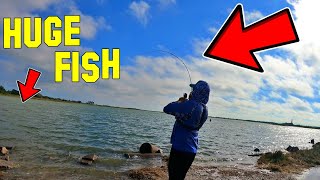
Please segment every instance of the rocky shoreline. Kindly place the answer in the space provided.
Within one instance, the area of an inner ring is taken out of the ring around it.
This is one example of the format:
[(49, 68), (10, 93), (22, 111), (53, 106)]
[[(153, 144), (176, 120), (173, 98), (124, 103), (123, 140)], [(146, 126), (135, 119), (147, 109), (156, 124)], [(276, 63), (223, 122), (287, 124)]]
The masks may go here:
[[(272, 172), (259, 169), (253, 167), (249, 169), (250, 168), (244, 168), (233, 166), (235, 167), (213, 166), (199, 166), (193, 165), (188, 172), (187, 177), (186, 175), (186, 180), (200, 180), (204, 179), (221, 180), (231, 180), (235, 179), (240, 180), (260, 180), (264, 179), (283, 180), (292, 180), (296, 179), (294, 174), (283, 173), (279, 172)], [(145, 168), (127, 171), (127, 175), (130, 179), (139, 180), (164, 180), (168, 179), (168, 175), (166, 166), (160, 166), (162, 167)]]
[[(166, 166), (162, 166), (160, 167), (150, 167), (130, 170), (126, 172), (114, 172), (114, 174), (110, 174), (110, 172), (96, 171), (97, 175), (93, 172), (81, 172), (76, 170), (72, 173), (66, 173), (63, 169), (58, 169), (54, 170), (50, 169), (41, 169), (41, 173), (35, 171), (38, 170), (28, 170), (29, 175), (24, 177), (17, 176), (14, 171), (0, 171), (0, 180), (9, 179), (75, 179), (106, 179), (133, 180), (168, 180), (168, 175)], [(190, 169), (186, 177), (186, 180), (201, 180), (205, 179), (220, 180), (235, 180), (233, 179), (242, 180), (260, 180), (264, 179), (283, 180), (292, 180), (296, 179), (294, 174), (290, 174), (278, 172), (272, 172), (254, 168), (244, 168), (233, 166), (235, 167), (215, 166), (201, 166), (193, 165)]]
[[(243, 167), (235, 166), (204, 166), (192, 165), (187, 174), (186, 180), (219, 179), (223, 180), (226, 179), (238, 179), (249, 180), (263, 179), (286, 180), (291, 180), (295, 179), (291, 174), (279, 172), (273, 172), (266, 170), (259, 169), (253, 166), (247, 167), (241, 166)], [(137, 169), (130, 170), (124, 173), (129, 179), (138, 180), (166, 180), (169, 178), (167, 168), (169, 157), (165, 156), (162, 156), (162, 166), (158, 167), (149, 167)], [(257, 150), (254, 151), (257, 152)]]
[[(299, 176), (304, 172), (308, 172), (308, 169), (320, 165), (320, 142), (314, 144), (314, 140), (310, 140), (314, 147), (310, 149), (301, 150), (297, 147), (289, 146), (286, 150), (287, 153), (280, 151), (264, 153), (259, 153), (260, 149), (253, 150), (256, 153), (248, 156), (256, 155), (260, 157), (257, 162), (256, 166), (247, 167), (233, 166), (199, 166), (193, 165), (188, 172), (186, 179), (194, 180), (211, 179), (232, 179), (255, 180), (264, 179), (287, 180), (300, 179)], [(128, 171), (127, 176), (132, 179), (141, 180), (161, 180), (168, 179), (167, 166), (166, 163), (161, 167), (143, 168)], [(163, 159), (165, 163), (167, 159)]]
[[(301, 179), (299, 177), (303, 171), (315, 166), (320, 160), (318, 162), (318, 153), (320, 153), (320, 143), (316, 143), (310, 150), (299, 150), (285, 154), (278, 155), (279, 151), (272, 153), (266, 153), (262, 154), (258, 161), (256, 166), (240, 166), (236, 165), (230, 166), (206, 166), (192, 165), (186, 177), (187, 180), (217, 179), (217, 180), (221, 179), (231, 180), (235, 179), (240, 180), (260, 180), (264, 179), (283, 180), (288, 180)], [(88, 166), (81, 169), (77, 168), (73, 169), (71, 174), (62, 168), (57, 167), (53, 169), (49, 167), (41, 167), (41, 169), (32, 168), (27, 170), (29, 175), (34, 179), (58, 179), (108, 179), (112, 177), (112, 179), (145, 180), (164, 180), (168, 179), (167, 165), (168, 157), (162, 155), (162, 165), (158, 167), (147, 167), (138, 169), (134, 169), (124, 172), (109, 172), (101, 170), (97, 170), (93, 167), (89, 168), (92, 163), (99, 163), (97, 154), (90, 154), (79, 159), (79, 163)], [(0, 147), (0, 180), (5, 179), (29, 179), (29, 177), (21, 177), (15, 173), (18, 171), (24, 172), (23, 168), (19, 168), (16, 163), (10, 161), (9, 154), (13, 149), (9, 147)], [(288, 167), (294, 167), (294, 170), (289, 171)], [(307, 162), (310, 158), (314, 164)], [(304, 157), (303, 161), (301, 161), (300, 157)], [(313, 155), (317, 155), (316, 159)], [(259, 152), (256, 149), (255, 152)]]
[(306, 170), (320, 165), (320, 142), (319, 142), (315, 144), (314, 144), (311, 149), (305, 149), (301, 150), (300, 151), (298, 147), (293, 147), (289, 146), (286, 150), (287, 152), (282, 151), (280, 150), (275, 152), (271, 152), (263, 154), (258, 160), (257, 162), (257, 166), (262, 169), (267, 169), (273, 171), (291, 173), (300, 173)]

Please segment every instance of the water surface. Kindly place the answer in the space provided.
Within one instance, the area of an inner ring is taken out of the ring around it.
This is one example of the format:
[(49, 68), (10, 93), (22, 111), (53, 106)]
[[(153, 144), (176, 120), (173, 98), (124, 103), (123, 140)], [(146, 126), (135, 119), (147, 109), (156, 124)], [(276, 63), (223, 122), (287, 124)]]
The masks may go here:
[[(11, 159), (19, 163), (21, 167), (14, 170), (18, 176), (33, 177), (49, 172), (56, 173), (62, 170), (75, 175), (80, 172), (90, 176), (111, 176), (117, 172), (122, 172), (130, 169), (148, 166), (156, 166), (161, 165), (161, 159), (127, 159), (122, 155), (127, 152), (136, 152), (141, 144), (145, 142), (151, 142), (162, 148), (165, 154), (168, 154), (171, 146), (169, 142), (174, 119), (173, 117), (160, 112), (154, 112), (128, 109), (105, 107), (82, 104), (66, 103), (37, 100), (31, 100), (23, 105), (17, 97), (0, 96), (0, 145), (12, 145), (16, 147), (11, 155)], [(257, 159), (247, 155), (253, 153), (253, 149), (257, 147), (263, 152), (285, 149), (289, 144), (302, 148), (311, 148), (310, 139), (320, 140), (320, 130), (295, 127), (289, 127), (258, 123), (211, 118), (212, 122), (208, 120), (200, 131), (200, 148), (194, 164), (203, 165), (243, 165), (250, 166), (254, 165)], [(78, 159), (83, 155), (94, 153), (100, 156), (99, 161), (89, 168), (78, 164)]]

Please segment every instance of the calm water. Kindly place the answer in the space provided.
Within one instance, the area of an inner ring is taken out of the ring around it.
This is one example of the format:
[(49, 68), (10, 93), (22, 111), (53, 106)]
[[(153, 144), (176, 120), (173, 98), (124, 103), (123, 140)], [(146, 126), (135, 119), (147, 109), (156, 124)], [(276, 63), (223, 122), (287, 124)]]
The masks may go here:
[[(20, 167), (13, 171), (19, 176), (34, 177), (47, 171), (55, 172), (63, 170), (67, 172), (76, 173), (82, 171), (86, 174), (110, 174), (111, 177), (114, 172), (120, 172), (139, 167), (161, 165), (161, 159), (126, 159), (123, 155), (124, 153), (138, 151), (139, 146), (145, 142), (151, 142), (161, 147), (165, 153), (169, 153), (170, 146), (169, 142), (174, 118), (163, 113), (103, 107), (80, 104), (74, 104), (34, 100), (22, 104), (18, 98), (0, 96), (0, 145), (13, 145), (17, 148), (11, 153), (11, 159), (19, 163)], [(319, 142), (320, 130), (292, 127), (287, 127), (248, 122), (217, 119), (213, 118), (210, 123), (209, 119), (200, 131), (200, 148), (195, 163), (201, 165), (254, 165), (257, 159), (246, 156), (252, 153), (254, 148), (258, 147), (262, 152), (283, 149), (290, 145), (294, 145), (300, 148), (308, 148), (312, 146), (308, 143), (312, 138)], [(80, 157), (89, 153), (94, 153), (100, 156), (100, 160), (91, 167), (80, 166), (77, 162)]]

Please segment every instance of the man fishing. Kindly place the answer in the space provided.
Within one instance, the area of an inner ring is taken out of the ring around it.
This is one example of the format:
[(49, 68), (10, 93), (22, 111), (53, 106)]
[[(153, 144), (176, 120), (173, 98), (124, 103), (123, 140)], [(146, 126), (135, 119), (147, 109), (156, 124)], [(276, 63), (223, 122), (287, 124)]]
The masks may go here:
[(193, 162), (197, 152), (198, 146), (198, 132), (207, 119), (208, 117), (208, 111), (206, 105), (209, 99), (210, 89), (208, 83), (204, 81), (199, 81), (195, 84), (189, 84), (192, 88), (192, 92), (190, 93), (189, 100), (182, 101), (181, 98), (178, 101), (170, 103), (164, 107), (163, 111), (168, 114), (175, 116), (176, 121), (174, 125), (171, 137), (171, 142), (172, 146), (170, 154), (168, 167), (169, 175), (169, 180), (183, 180), (187, 174), (188, 170)]

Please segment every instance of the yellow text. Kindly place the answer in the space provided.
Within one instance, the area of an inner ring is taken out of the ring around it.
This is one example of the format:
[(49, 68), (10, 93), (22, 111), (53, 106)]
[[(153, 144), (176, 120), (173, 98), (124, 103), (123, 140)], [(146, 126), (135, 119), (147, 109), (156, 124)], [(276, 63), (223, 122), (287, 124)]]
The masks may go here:
[[(112, 49), (112, 59), (110, 59), (110, 53), (109, 49), (102, 49), (102, 57), (100, 58), (96, 52), (85, 52), (81, 57), (81, 64), (80, 61), (80, 56), (79, 52), (55, 52), (55, 82), (63, 82), (63, 71), (71, 71), (71, 82), (79, 82), (81, 77), (85, 82), (89, 83), (93, 83), (97, 81), (100, 77), (103, 79), (109, 79), (112, 73), (112, 79), (120, 79), (120, 49)], [(99, 67), (96, 63), (100, 62), (101, 59), (101, 67)], [(84, 71), (85, 72), (80, 72), (80, 64)], [(67, 60), (71, 60), (71, 62), (63, 62), (63, 60)], [(110, 69), (113, 69), (111, 74)], [(92, 62), (94, 63), (90, 63), (90, 59)]]
[[(51, 16), (47, 17), (43, 22), (41, 17), (34, 18), (26, 17), (22, 18), (18, 17), (14, 18), (3, 18), (3, 45), (4, 49), (8, 49), (12, 48), (19, 49), (22, 47), (22, 43), (29, 48), (38, 48), (43, 42), (49, 47), (55, 47), (59, 46), (62, 42), (62, 38), (64, 37), (64, 46), (80, 46), (80, 39), (72, 36), (75, 35), (80, 35), (80, 27), (78, 26), (73, 27), (74, 23), (80, 23), (80, 15), (75, 15), (73, 16), (65, 16), (63, 21), (57, 16)], [(42, 33), (44, 34), (42, 37)]]

